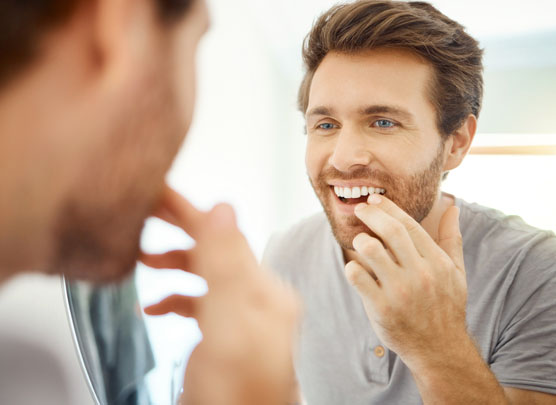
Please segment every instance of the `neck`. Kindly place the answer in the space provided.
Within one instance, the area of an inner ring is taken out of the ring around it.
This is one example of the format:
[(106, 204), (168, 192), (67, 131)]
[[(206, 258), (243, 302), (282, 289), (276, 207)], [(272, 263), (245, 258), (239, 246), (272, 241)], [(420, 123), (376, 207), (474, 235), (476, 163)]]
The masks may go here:
[(441, 219), (447, 209), (455, 204), (455, 200), (454, 196), (446, 193), (441, 192), (429, 214), (422, 220), (420, 224), (431, 237), (433, 240), (437, 240), (438, 236), (438, 230)]
[[(429, 214), (422, 220), (420, 224), (424, 230), (428, 233), (433, 240), (437, 240), (440, 221), (447, 209), (455, 204), (455, 197), (449, 194), (440, 192)], [(352, 250), (343, 249), (343, 255), (346, 263), (352, 260), (356, 260), (363, 264), (365, 262), (360, 259), (358, 253)]]

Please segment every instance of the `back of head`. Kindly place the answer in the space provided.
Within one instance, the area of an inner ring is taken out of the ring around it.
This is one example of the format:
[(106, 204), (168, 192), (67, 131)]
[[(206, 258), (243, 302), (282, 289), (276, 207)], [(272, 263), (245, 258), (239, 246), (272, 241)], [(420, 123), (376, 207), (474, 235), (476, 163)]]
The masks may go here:
[[(68, 21), (78, 7), (95, 0), (1, 0), (0, 5), (0, 88), (12, 78), (29, 66), (40, 51), (40, 46), (45, 35)], [(157, 5), (162, 21), (169, 23), (178, 16), (182, 15), (194, 0), (154, 0)]]
[(482, 52), (477, 41), (467, 34), (463, 26), (445, 16), (431, 5), (425, 2), (413, 2), (378, 0), (360, 0), (352, 3), (337, 5), (321, 15), (306, 38), (303, 47), (303, 56), (306, 72), (299, 91), (298, 106), (302, 113), (306, 112), (313, 75), (326, 55), (332, 51), (349, 54), (380, 48), (392, 48), (408, 50), (418, 55), (432, 65), (435, 75), (429, 87), (429, 97), (437, 113), (437, 126), (441, 134), (448, 135), (454, 132), (463, 122), (468, 115), (472, 114), (478, 117), (481, 107), (483, 89), (482, 68)]
[(3, 168), (0, 173), (0, 282), (18, 272), (34, 269), (101, 281), (117, 280), (127, 275), (135, 266), (144, 221), (160, 196), (166, 174), (183, 141), (191, 122), (195, 97), (195, 58), (197, 46), (210, 21), (205, 0), (1, 0), (0, 5), (0, 158)]

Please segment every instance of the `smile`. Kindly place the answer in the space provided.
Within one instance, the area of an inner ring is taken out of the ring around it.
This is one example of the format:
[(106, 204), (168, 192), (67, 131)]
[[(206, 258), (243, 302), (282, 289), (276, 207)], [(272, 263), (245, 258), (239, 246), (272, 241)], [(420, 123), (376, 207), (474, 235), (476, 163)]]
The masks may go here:
[(334, 186), (334, 191), (337, 196), (348, 199), (351, 198), (360, 198), (361, 196), (365, 196), (373, 194), (385, 194), (385, 189), (381, 188), (368, 187), (364, 186), (358, 187), (344, 187)]
[(383, 188), (362, 186), (348, 187), (335, 186), (331, 186), (335, 194), (342, 203), (350, 204), (354, 204), (366, 201), (366, 196), (373, 194), (379, 194), (384, 195), (387, 191)]

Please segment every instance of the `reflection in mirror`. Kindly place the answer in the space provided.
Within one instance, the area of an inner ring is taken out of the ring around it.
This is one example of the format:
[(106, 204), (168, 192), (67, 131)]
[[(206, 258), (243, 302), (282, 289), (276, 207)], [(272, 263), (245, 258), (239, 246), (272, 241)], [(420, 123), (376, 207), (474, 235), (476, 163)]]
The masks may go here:
[[(252, 0), (239, 5), (214, 0), (212, 27), (201, 53), (200, 100), (195, 126), (189, 136), (193, 140), (179, 157), (169, 176), (169, 182), (201, 208), (207, 208), (216, 201), (227, 200), (237, 208), (240, 224), (259, 257), (272, 230), (284, 227), (321, 208), (306, 179), (303, 154), (306, 138), (301, 134), (304, 123), (293, 107), (296, 89), (301, 79), (299, 52), (302, 39), (314, 18), (334, 2), (322, 0), (298, 2), (292, 0), (268, 5)], [(145, 318), (136, 304), (152, 304), (179, 275), (150, 274), (140, 265), (136, 277), (119, 287), (94, 288), (80, 283), (68, 284), (68, 296), (76, 337), (91, 384), (101, 404), (169, 404), (176, 399), (188, 354), (200, 336), (194, 324), (171, 316), (157, 319)], [(555, 53), (551, 52), (556, 36), (554, 25), (527, 27), (514, 32), (512, 18), (491, 19), (487, 2), (473, 1), (473, 7), (461, 7), (450, 1), (432, 1), (435, 5), (470, 28), (485, 47), (485, 94), (484, 105), (474, 145), (480, 147), (554, 144), (554, 119)], [(556, 196), (554, 192), (556, 157), (471, 155), (450, 175), (444, 185), (445, 190), (457, 196), (521, 216), (529, 223), (543, 229), (556, 229)], [(150, 249), (164, 251), (185, 245), (171, 246), (167, 231), (151, 228), (148, 222), (145, 234)], [(237, 42), (243, 44), (241, 61), (231, 56)], [(121, 379), (119, 368), (130, 370), (131, 364), (137, 367), (130, 376)], [(528, 186), (526, 192), (516, 193), (515, 184)], [(285, 31), (280, 21), (289, 21), (295, 26)], [(536, 21), (521, 14), (519, 22)], [(481, 15), (488, 17), (483, 23), (472, 18)], [(248, 125), (245, 124), (245, 111), (249, 111)], [(138, 336), (125, 333), (134, 329)], [(224, 60), (227, 74), (222, 74)], [(547, 10), (540, 15), (553, 15)], [(220, 111), (216, 120), (213, 111)], [(531, 199), (531, 190), (537, 198)]]
[[(89, 386), (96, 401), (102, 405), (163, 405), (176, 403), (183, 386), (183, 378), (187, 361), (193, 349), (202, 338), (195, 320), (183, 318), (174, 314), (158, 317), (148, 317), (143, 314), (142, 308), (170, 294), (202, 295), (207, 291), (205, 282), (199, 277), (180, 271), (151, 270), (139, 263), (133, 277), (117, 285), (95, 286), (85, 282), (74, 282), (64, 281), (66, 302), (72, 325), (74, 339)], [(162, 221), (148, 220), (146, 228), (160, 235), (164, 233), (164, 227), (157, 227)], [(172, 246), (172, 241), (162, 237), (162, 243), (168, 247)], [(182, 247), (186, 243), (178, 238)], [(143, 244), (154, 246), (147, 241)]]

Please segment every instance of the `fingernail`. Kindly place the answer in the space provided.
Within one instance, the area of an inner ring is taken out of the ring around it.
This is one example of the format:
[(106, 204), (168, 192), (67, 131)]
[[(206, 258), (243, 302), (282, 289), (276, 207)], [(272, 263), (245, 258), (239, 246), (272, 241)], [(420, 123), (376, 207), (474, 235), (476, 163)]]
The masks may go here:
[(230, 205), (226, 204), (220, 204), (215, 206), (211, 214), (212, 223), (219, 227), (228, 228), (236, 226), (235, 214), (233, 209)]
[(370, 204), (376, 205), (381, 203), (382, 201), (382, 197), (378, 194), (373, 193), (373, 194), (370, 195), (367, 201)]

